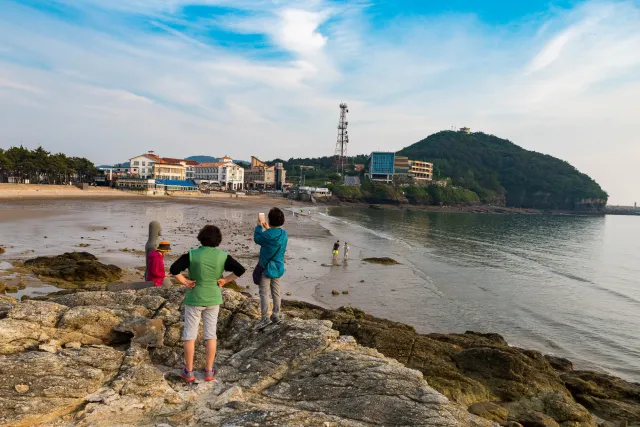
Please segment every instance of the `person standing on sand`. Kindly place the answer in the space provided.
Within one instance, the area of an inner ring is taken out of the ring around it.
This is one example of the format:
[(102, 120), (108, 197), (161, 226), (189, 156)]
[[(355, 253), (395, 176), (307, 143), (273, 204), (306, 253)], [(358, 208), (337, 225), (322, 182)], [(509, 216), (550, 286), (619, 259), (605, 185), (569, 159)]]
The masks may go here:
[(150, 252), (155, 251), (158, 247), (159, 242), (161, 234), (161, 228), (160, 224), (156, 221), (151, 221), (149, 225), (148, 239), (145, 245), (145, 263), (146, 261), (145, 270), (145, 275), (144, 277), (145, 281), (152, 281), (148, 277), (148, 273), (149, 267), (148, 263), (149, 257)]
[[(213, 381), (215, 377), (215, 371), (213, 365), (215, 359), (217, 342), (216, 329), (220, 305), (223, 301), (221, 288), (244, 274), (245, 268), (225, 252), (217, 248), (222, 240), (222, 234), (219, 228), (213, 225), (206, 225), (200, 231), (197, 238), (201, 246), (188, 252), (175, 261), (170, 268), (171, 274), (183, 285), (189, 288), (184, 298), (184, 328), (183, 333), (185, 366), (181, 374), (185, 381), (192, 382), (196, 379), (193, 373), (193, 362), (195, 350), (195, 340), (197, 339), (200, 321), (203, 320), (204, 338), (206, 345), (206, 365), (204, 369), (204, 381)], [(188, 268), (190, 277), (188, 280), (180, 273)], [(225, 271), (232, 272), (226, 277), (222, 277)]]
[(349, 251), (349, 246), (347, 242), (345, 242), (344, 245), (344, 260), (345, 262), (348, 261)]
[[(284, 263), (288, 240), (288, 233), (282, 227), (285, 221), (284, 213), (278, 208), (273, 207), (268, 214), (268, 224), (259, 220), (254, 232), (254, 240), (260, 247), (259, 265), (264, 268), (260, 281), (259, 287), (261, 311), (261, 320), (256, 326), (256, 330), (260, 330), (272, 323), (277, 324), (281, 322), (280, 311), (281, 300), (280, 293), (280, 280), (286, 271)], [(273, 310), (269, 318), (269, 291), (273, 301)]]
[(162, 286), (165, 279), (169, 275), (165, 272), (164, 255), (171, 251), (170, 243), (166, 241), (161, 241), (156, 250), (151, 251), (148, 256), (147, 263), (147, 280), (153, 282), (156, 287)]
[(339, 254), (340, 245), (340, 241), (338, 240), (333, 246), (332, 255), (333, 253), (333, 259), (334, 263), (337, 263)]

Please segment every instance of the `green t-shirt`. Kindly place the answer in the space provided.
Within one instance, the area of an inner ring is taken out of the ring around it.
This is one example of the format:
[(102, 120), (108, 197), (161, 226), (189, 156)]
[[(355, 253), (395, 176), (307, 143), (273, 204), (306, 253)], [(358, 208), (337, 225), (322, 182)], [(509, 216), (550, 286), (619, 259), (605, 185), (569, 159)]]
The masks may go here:
[(189, 278), (196, 281), (196, 286), (187, 291), (184, 302), (185, 305), (194, 306), (211, 306), (220, 305), (223, 303), (221, 290), (217, 283), (218, 279), (222, 278), (224, 271), (224, 267), (228, 254), (220, 249), (203, 246), (199, 248), (189, 251)]

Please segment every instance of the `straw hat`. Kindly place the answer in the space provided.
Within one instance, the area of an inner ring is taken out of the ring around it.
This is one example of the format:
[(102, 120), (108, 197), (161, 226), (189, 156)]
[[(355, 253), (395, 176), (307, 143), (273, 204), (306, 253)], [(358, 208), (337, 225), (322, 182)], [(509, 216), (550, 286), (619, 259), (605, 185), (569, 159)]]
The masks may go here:
[(158, 250), (161, 251), (167, 252), (171, 251), (171, 249), (170, 242), (166, 241), (161, 241), (158, 247)]

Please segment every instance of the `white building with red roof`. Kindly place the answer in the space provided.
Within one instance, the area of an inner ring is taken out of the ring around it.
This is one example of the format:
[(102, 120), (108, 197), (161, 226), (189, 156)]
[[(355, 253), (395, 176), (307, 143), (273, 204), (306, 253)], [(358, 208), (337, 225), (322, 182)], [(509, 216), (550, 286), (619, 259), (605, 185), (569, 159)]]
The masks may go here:
[(231, 190), (242, 190), (244, 187), (244, 168), (234, 163), (232, 158), (225, 156), (219, 162), (203, 163), (195, 166), (195, 182), (199, 184), (217, 184)]
[(154, 174), (153, 168), (155, 164), (160, 162), (163, 160), (158, 156), (156, 155), (154, 151), (150, 151), (146, 153), (132, 158), (130, 160), (129, 174), (131, 175), (138, 176), (146, 179), (153, 178)]
[[(141, 178), (146, 179), (164, 177), (160, 179), (195, 179), (195, 167), (199, 163), (195, 161), (173, 158), (162, 158), (156, 155), (154, 151), (150, 151), (146, 153), (132, 158), (130, 160), (129, 175), (138, 176)], [(180, 166), (184, 167), (184, 173), (177, 168), (174, 166)], [(163, 165), (162, 171), (159, 170), (159, 165)]]

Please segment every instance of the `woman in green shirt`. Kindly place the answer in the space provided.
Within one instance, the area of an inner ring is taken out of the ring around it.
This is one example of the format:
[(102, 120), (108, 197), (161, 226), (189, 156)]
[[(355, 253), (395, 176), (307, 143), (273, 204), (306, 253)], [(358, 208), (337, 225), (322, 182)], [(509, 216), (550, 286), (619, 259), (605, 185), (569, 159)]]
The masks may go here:
[[(221, 288), (244, 274), (245, 268), (225, 252), (217, 248), (222, 240), (222, 234), (218, 227), (211, 225), (207, 225), (202, 228), (197, 237), (202, 246), (183, 255), (171, 266), (170, 271), (180, 283), (189, 288), (185, 296), (184, 305), (184, 329), (183, 334), (185, 366), (181, 375), (188, 383), (196, 380), (193, 371), (193, 361), (200, 320), (203, 319), (204, 338), (206, 343), (206, 365), (204, 371), (205, 381), (212, 381), (215, 377), (213, 366), (216, 353), (216, 330), (219, 307), (223, 302)], [(189, 280), (180, 273), (187, 269), (189, 270)], [(226, 277), (222, 277), (225, 271), (233, 272)]]

